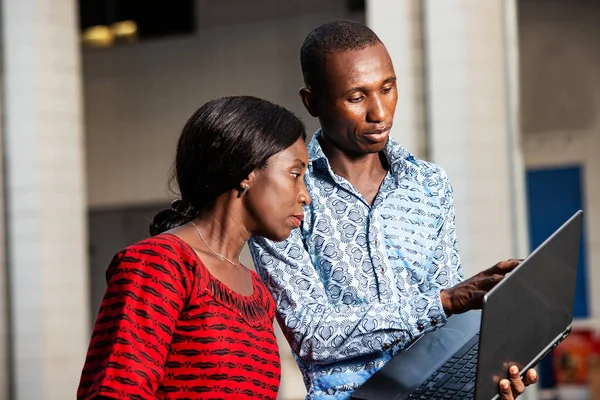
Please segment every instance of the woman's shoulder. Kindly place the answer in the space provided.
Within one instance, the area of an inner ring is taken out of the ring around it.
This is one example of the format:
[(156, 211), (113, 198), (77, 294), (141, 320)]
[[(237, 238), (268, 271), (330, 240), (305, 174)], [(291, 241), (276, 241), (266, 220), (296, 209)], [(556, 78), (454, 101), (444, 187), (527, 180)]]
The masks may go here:
[(152, 256), (158, 256), (175, 258), (187, 261), (194, 260), (197, 258), (193, 250), (184, 240), (173, 234), (164, 233), (151, 237), (147, 238), (125, 248), (123, 252), (144, 254)]
[(151, 272), (175, 274), (191, 280), (195, 280), (197, 276), (199, 267), (198, 259), (194, 251), (183, 239), (171, 234), (161, 234), (140, 241), (125, 248), (114, 256), (107, 271), (107, 279), (117, 267), (123, 267), (128, 266), (149, 273)]

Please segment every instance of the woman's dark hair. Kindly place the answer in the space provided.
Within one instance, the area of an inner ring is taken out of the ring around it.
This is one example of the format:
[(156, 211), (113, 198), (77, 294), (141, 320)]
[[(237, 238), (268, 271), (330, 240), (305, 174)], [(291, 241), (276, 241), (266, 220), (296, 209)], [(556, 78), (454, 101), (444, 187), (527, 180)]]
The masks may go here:
[(173, 174), (170, 181), (176, 180), (181, 198), (173, 202), (171, 208), (159, 212), (150, 222), (150, 234), (153, 236), (191, 221), (203, 211), (211, 207), (219, 196), (232, 189), (239, 188), (240, 183), (254, 170), (265, 166), (269, 158), (291, 146), (300, 138), (306, 139), (306, 132), (303, 123), (289, 110), (265, 100), (248, 96), (234, 96), (216, 99), (208, 102), (195, 112), (185, 125), (178, 142)]

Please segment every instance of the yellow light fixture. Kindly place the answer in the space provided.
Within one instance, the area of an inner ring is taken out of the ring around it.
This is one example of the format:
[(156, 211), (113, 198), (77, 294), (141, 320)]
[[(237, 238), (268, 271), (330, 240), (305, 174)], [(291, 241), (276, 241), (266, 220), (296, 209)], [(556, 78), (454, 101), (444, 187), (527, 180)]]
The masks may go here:
[(82, 40), (84, 45), (90, 47), (98, 47), (102, 48), (109, 47), (114, 43), (114, 35), (112, 31), (108, 26), (102, 25), (97, 25), (85, 29), (82, 35)]
[(137, 33), (138, 29), (137, 25), (134, 21), (131, 20), (121, 21), (111, 24), (111, 30), (116, 39), (126, 40), (131, 42), (137, 40)]

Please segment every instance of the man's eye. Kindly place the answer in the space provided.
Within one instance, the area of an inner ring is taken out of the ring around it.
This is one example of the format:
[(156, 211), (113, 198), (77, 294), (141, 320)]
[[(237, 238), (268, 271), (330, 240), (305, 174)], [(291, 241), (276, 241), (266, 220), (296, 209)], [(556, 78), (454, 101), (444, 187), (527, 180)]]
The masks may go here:
[(357, 103), (361, 101), (364, 97), (362, 96), (361, 97), (351, 98), (347, 100), (352, 103)]

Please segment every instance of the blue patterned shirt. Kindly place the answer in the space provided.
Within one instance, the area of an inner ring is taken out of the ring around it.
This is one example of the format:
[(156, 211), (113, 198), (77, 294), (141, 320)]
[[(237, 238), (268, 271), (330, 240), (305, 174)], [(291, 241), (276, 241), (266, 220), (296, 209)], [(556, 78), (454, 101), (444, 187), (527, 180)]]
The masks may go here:
[(281, 243), (254, 236), (250, 242), (250, 249), (258, 272), (271, 291), (278, 306), (278, 320), (291, 346), (308, 390), (307, 399), (345, 399), (398, 352), (418, 336), (444, 324), (447, 318), (440, 301), (440, 290), (455, 285), (463, 279), (455, 234), (453, 192), (445, 172), (437, 165), (417, 159), (392, 138), (383, 151), (389, 165), (389, 170), (371, 206), (351, 183), (334, 173), (318, 141), (322, 132), (318, 131), (309, 144), (309, 166), (304, 180), (313, 201), (304, 209), (305, 219), (300, 228), (293, 231), (289, 239)]

